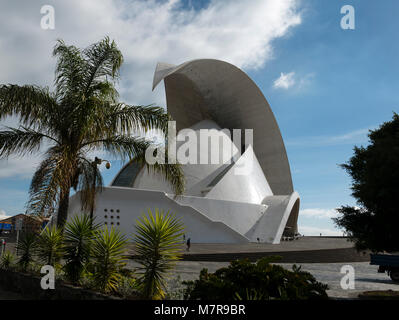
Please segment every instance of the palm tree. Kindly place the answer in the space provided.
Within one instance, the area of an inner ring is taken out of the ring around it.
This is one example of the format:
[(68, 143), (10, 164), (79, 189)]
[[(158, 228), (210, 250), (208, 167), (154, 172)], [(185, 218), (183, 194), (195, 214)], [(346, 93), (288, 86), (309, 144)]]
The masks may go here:
[(143, 266), (138, 269), (142, 272), (139, 278), (140, 287), (143, 297), (147, 299), (156, 299), (163, 298), (165, 294), (165, 277), (172, 269), (181, 256), (181, 239), (183, 235), (183, 225), (173, 214), (156, 209), (154, 214), (148, 209), (148, 217), (144, 215), (137, 221), (135, 239), (136, 253), (137, 257), (136, 260)]
[[(144, 163), (145, 150), (151, 142), (133, 134), (153, 129), (159, 129), (166, 133), (169, 117), (162, 108), (151, 106), (133, 106), (118, 102), (118, 93), (114, 85), (119, 77), (119, 71), (124, 58), (115, 43), (107, 37), (83, 50), (59, 40), (54, 48), (53, 54), (57, 59), (55, 74), (55, 91), (32, 85), (0, 85), (0, 120), (8, 116), (19, 116), (21, 127), (8, 129), (0, 132), (0, 159), (15, 154), (22, 156), (38, 152), (41, 147), (47, 146), (44, 159), (33, 176), (30, 188), (30, 199), (27, 205), (28, 211), (34, 214), (49, 216), (58, 208), (57, 223), (59, 227), (64, 226), (67, 216), (70, 191), (72, 187), (76, 190), (82, 191), (82, 205), (85, 210), (93, 207), (96, 191), (101, 191), (102, 179), (100, 171), (87, 156), (88, 152), (101, 150), (122, 158)], [(181, 166), (171, 164), (157, 165), (147, 167), (160, 173), (173, 185), (176, 195), (184, 191), (184, 178)]]

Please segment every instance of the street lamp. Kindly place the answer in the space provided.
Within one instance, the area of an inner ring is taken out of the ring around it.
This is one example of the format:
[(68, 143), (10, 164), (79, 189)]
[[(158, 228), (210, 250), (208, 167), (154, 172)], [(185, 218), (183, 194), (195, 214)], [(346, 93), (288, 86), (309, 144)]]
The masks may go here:
[[(107, 168), (105, 169), (110, 169), (111, 165), (109, 161), (108, 160), (104, 160), (97, 157), (96, 156), (93, 162), (92, 160), (93, 170), (94, 168), (93, 172), (95, 173), (98, 165), (101, 165), (102, 162), (106, 162), (105, 167)], [(91, 222), (93, 218), (94, 209), (95, 197), (96, 179), (96, 175), (94, 175), (93, 180), (92, 188), (94, 193), (93, 197), (93, 201), (91, 205), (91, 209), (90, 216)]]

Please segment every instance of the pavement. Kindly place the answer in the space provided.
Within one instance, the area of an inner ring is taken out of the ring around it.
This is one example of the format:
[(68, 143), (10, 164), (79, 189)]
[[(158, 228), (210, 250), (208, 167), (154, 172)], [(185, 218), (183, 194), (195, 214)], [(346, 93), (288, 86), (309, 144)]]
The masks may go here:
[[(310, 272), (317, 280), (328, 285), (329, 289), (327, 292), (330, 297), (337, 299), (350, 299), (357, 298), (358, 294), (365, 291), (374, 290), (390, 290), (399, 291), (399, 283), (394, 283), (387, 274), (377, 273), (378, 266), (371, 265), (367, 262), (356, 262), (352, 263), (312, 263), (296, 264), (301, 266), (302, 270)], [(169, 280), (169, 287), (177, 287), (176, 283), (178, 278), (182, 281), (187, 280), (195, 280), (199, 278), (199, 273), (203, 268), (207, 268), (209, 272), (215, 272), (218, 268), (226, 267), (230, 264), (226, 262), (182, 261), (178, 262), (174, 271)], [(340, 284), (342, 279), (346, 274), (341, 272), (341, 267), (349, 265), (354, 268), (355, 274), (354, 289), (350, 289), (346, 290), (342, 288)], [(287, 263), (277, 263), (287, 269), (292, 269), (293, 264)], [(132, 261), (128, 261), (128, 268), (135, 268), (139, 265)]]

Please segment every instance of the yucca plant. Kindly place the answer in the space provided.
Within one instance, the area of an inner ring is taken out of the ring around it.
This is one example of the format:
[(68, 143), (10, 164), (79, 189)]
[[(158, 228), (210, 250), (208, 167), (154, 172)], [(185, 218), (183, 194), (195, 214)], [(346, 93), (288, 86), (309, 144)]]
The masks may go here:
[(94, 237), (95, 232), (99, 229), (99, 224), (95, 224), (87, 214), (83, 214), (79, 215), (76, 215), (66, 224), (64, 232), (64, 248), (65, 256), (64, 254), (65, 262), (64, 269), (67, 279), (76, 284), (82, 277), (86, 265), (89, 261), (91, 243)]
[(125, 257), (127, 240), (125, 236), (118, 230), (113, 227), (109, 230), (106, 226), (103, 228), (96, 232), (91, 249), (92, 267), (93, 271), (91, 276), (96, 287), (104, 293), (114, 292), (117, 290), (118, 284), (122, 276), (120, 271), (125, 265), (126, 258)]
[(26, 271), (31, 263), (33, 262), (34, 258), (35, 251), (37, 247), (37, 234), (29, 232), (23, 235), (18, 241), (17, 248), (18, 256), (20, 256), (19, 260), (18, 261), (18, 265), (23, 269), (21, 270)]
[(45, 228), (41, 234), (37, 238), (37, 243), (36, 254), (40, 262), (44, 263), (48, 265), (54, 266), (61, 260), (63, 253), (63, 234), (62, 229), (58, 229), (54, 224), (54, 226)]
[(5, 251), (1, 257), (0, 262), (0, 268), (1, 268), (5, 270), (10, 270), (14, 264), (14, 263), (16, 259), (15, 255), (8, 251)]
[(168, 273), (175, 265), (181, 256), (181, 238), (183, 234), (183, 224), (169, 211), (165, 213), (156, 209), (154, 214), (148, 209), (148, 216), (144, 215), (137, 221), (135, 239), (135, 248), (138, 262), (143, 266), (139, 268), (140, 275), (139, 280), (141, 292), (144, 298), (149, 299), (162, 299), (165, 295), (165, 291), (166, 277)]

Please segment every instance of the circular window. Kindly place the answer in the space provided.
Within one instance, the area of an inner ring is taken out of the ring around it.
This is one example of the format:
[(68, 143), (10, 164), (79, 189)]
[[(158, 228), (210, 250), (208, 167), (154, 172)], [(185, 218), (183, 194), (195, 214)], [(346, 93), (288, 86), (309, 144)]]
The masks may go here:
[(105, 214), (104, 218), (108, 218), (107, 214), (106, 216)]

